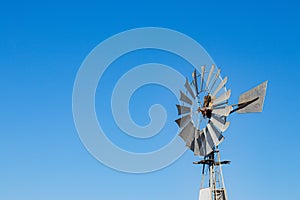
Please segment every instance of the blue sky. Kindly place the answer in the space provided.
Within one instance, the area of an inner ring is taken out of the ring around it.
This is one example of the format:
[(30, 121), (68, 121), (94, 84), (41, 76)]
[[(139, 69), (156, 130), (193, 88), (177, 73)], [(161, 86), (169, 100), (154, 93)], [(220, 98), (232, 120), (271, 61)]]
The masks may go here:
[[(87, 1), (79, 3), (54, 1), (46, 2), (23, 2), (13, 1), (0, 3), (0, 88), (1, 92), (0, 137), (0, 199), (13, 200), (58, 199), (102, 199), (107, 200), (126, 199), (197, 199), (200, 179), (200, 168), (191, 164), (197, 159), (189, 151), (172, 165), (162, 170), (146, 174), (127, 174), (110, 169), (93, 158), (81, 143), (73, 121), (72, 110), (72, 93), (75, 77), (83, 60), (96, 45), (110, 36), (129, 29), (148, 26), (164, 27), (179, 31), (193, 38), (203, 46), (222, 70), (222, 76), (229, 76), (227, 87), (232, 89), (231, 103), (235, 103), (241, 93), (264, 81), (269, 80), (264, 112), (260, 114), (234, 115), (230, 117), (231, 127), (224, 133), (226, 140), (221, 144), (222, 158), (232, 160), (232, 165), (224, 167), (225, 183), (231, 200), (265, 199), (280, 200), (289, 198), (298, 188), (300, 162), (298, 158), (298, 141), (300, 137), (298, 133), (299, 93), (299, 58), (300, 52), (299, 3), (292, 1), (255, 1), (246, 2), (236, 1), (193, 1), (187, 2), (161, 1), (113, 1), (107, 2)], [(148, 86), (134, 93), (131, 105), (133, 118), (137, 123), (146, 125), (149, 120), (146, 110), (154, 103), (160, 103), (165, 106), (168, 113), (167, 125), (160, 135), (148, 141), (138, 141), (123, 134), (115, 125), (109, 110), (109, 100), (107, 96), (103, 100), (98, 92), (96, 98), (96, 105), (98, 116), (109, 116), (103, 120), (104, 129), (113, 131), (109, 138), (124, 148), (138, 152), (152, 150), (163, 145), (177, 133), (177, 127), (173, 121), (176, 117), (176, 98), (166, 89), (156, 86)], [(145, 51), (129, 55), (117, 61), (108, 70), (99, 84), (97, 92), (104, 90), (109, 91), (114, 81), (109, 78), (110, 74), (120, 74), (120, 67), (126, 65), (129, 69), (136, 64), (152, 61), (165, 63), (184, 73), (191, 74), (184, 68), (180, 68), (180, 64), (185, 65), (183, 61), (161, 52)]]

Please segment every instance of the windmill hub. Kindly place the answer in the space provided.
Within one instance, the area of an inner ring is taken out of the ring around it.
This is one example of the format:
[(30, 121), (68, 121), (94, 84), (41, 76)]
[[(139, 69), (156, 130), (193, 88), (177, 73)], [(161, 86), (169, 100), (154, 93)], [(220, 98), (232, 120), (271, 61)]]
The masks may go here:
[(212, 99), (210, 95), (211, 94), (209, 94), (205, 96), (204, 99), (203, 107), (201, 108), (202, 107), (198, 107), (198, 112), (201, 112), (203, 117), (206, 118), (210, 119), (212, 116)]

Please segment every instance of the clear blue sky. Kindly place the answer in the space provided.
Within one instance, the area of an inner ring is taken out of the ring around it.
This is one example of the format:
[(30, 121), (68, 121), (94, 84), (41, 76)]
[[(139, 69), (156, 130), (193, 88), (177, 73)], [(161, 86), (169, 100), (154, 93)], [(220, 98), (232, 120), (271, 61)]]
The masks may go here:
[[(300, 110), (299, 102), (300, 42), (300, 13), (300, 4), (295, 1), (194, 1), (184, 2), (156, 1), (112, 1), (104, 3), (99, 1), (69, 2), (53, 1), (45, 2), (17, 1), (1, 2), (0, 11), (0, 89), (1, 93), (0, 136), (0, 199), (11, 200), (47, 200), (84, 199), (95, 200), (170, 199), (174, 200), (197, 199), (201, 169), (191, 163), (196, 160), (190, 151), (170, 166), (154, 173), (136, 175), (123, 173), (110, 169), (99, 162), (88, 153), (80, 141), (73, 121), (72, 110), (72, 91), (76, 74), (83, 60), (96, 45), (110, 36), (125, 30), (138, 27), (153, 26), (169, 28), (182, 32), (198, 41), (208, 52), (222, 71), (222, 76), (229, 76), (227, 87), (232, 89), (231, 103), (237, 102), (238, 95), (264, 81), (270, 80), (263, 114), (235, 115), (230, 117), (231, 125), (225, 135), (226, 139), (221, 146), (223, 158), (231, 160), (232, 165), (224, 167), (225, 182), (228, 190), (230, 200), (263, 200), (267, 199), (278, 200), (295, 198), (300, 176), (299, 169), (300, 165), (298, 144), (300, 139), (298, 117)], [(139, 112), (132, 113), (134, 119), (141, 124), (148, 124), (147, 110), (152, 103), (160, 103), (164, 104), (168, 112), (167, 128), (163, 130), (164, 137), (160, 140), (154, 137), (152, 142), (139, 141), (128, 138), (115, 126), (112, 116), (108, 114), (103, 129), (112, 130), (111, 140), (129, 150), (140, 152), (151, 150), (163, 145), (176, 134), (177, 128), (173, 121), (176, 117), (175, 98), (169, 91), (157, 86), (150, 87), (136, 92), (133, 101), (140, 102), (133, 104)], [(136, 63), (135, 56), (146, 62), (164, 58), (162, 62), (172, 65), (180, 71), (180, 62), (154, 51), (140, 52), (120, 60), (119, 65), (128, 62), (128, 67)], [(101, 111), (109, 113), (107, 108), (110, 104), (107, 98), (101, 99), (97, 93), (96, 104), (101, 119)], [(104, 76), (107, 83), (100, 84), (98, 89), (109, 90), (113, 81)], [(113, 74), (118, 72), (118, 62), (109, 69)], [(160, 94), (153, 98), (153, 92)]]

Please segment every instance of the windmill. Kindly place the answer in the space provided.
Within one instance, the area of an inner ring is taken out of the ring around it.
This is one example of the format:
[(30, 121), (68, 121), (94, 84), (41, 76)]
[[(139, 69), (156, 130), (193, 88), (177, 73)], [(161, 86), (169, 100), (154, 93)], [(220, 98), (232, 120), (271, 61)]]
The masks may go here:
[(220, 157), (220, 152), (218, 147), (224, 139), (223, 133), (228, 129), (230, 122), (226, 119), (233, 113), (243, 113), (262, 112), (267, 85), (267, 81), (248, 91), (240, 95), (238, 103), (233, 105), (227, 104), (231, 94), (231, 90), (227, 90), (225, 86), (227, 82), (227, 76), (223, 80), (220, 74), (220, 70), (214, 64), (208, 69), (203, 65), (198, 75), (196, 68), (192, 74), (192, 80), (190, 83), (187, 78), (184, 85), (186, 92), (180, 91), (180, 97), (181, 105), (176, 105), (178, 110), (179, 119), (175, 120), (180, 129), (179, 135), (184, 141), (189, 149), (193, 151), (195, 156), (200, 156), (204, 159), (193, 163), (203, 165), (202, 172), (202, 178), (200, 187), (199, 200), (227, 200), (227, 195), (222, 170), (222, 165), (231, 163), (228, 161), (222, 161)]

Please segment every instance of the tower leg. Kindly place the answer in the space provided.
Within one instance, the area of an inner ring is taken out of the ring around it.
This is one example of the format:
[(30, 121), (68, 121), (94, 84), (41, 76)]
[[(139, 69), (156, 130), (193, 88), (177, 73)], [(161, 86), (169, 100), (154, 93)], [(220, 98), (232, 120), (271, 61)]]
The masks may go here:
[[(211, 154), (205, 156), (204, 160), (200, 161), (194, 164), (203, 164), (202, 177), (200, 188), (199, 200), (228, 200), (222, 171), (222, 164), (227, 164), (231, 162), (227, 161), (221, 161), (220, 154), (220, 153), (217, 147), (216, 148)], [(208, 169), (209, 174), (205, 174), (206, 169)]]

